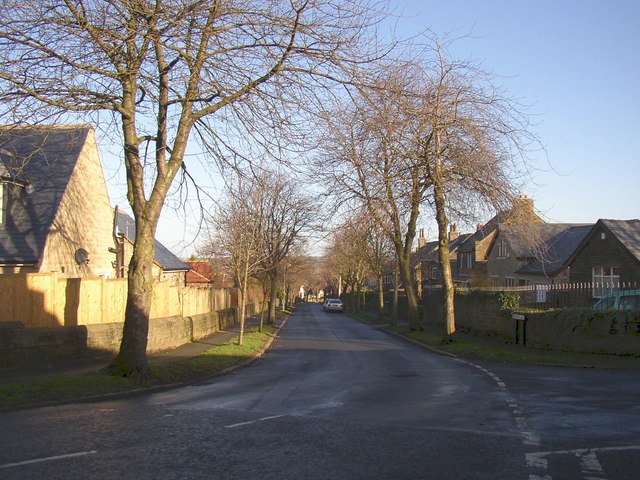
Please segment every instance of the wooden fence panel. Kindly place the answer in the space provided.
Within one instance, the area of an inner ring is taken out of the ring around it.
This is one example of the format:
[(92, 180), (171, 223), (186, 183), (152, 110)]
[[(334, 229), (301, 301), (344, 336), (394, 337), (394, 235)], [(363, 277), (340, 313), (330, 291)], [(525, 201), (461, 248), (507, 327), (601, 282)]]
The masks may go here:
[(105, 279), (103, 283), (103, 289), (102, 293), (103, 297), (102, 308), (102, 323), (115, 323), (123, 321), (125, 313), (127, 293), (127, 279), (119, 278), (121, 279)]
[[(127, 292), (127, 279), (86, 278), (60, 278), (54, 273), (49, 274), (25, 274), (0, 276), (0, 291), (5, 299), (0, 305), (0, 322), (22, 322), (25, 327), (47, 327), (89, 325), (112, 323), (120, 323), (124, 321)], [(150, 319), (174, 316), (192, 316), (211, 312), (236, 306), (233, 302), (237, 297), (236, 289), (222, 289), (209, 286), (171, 286), (169, 281), (155, 282), (150, 315)]]
[[(36, 327), (54, 327), (64, 325), (63, 320), (59, 317), (56, 306), (58, 298), (58, 283), (55, 275), (47, 274), (27, 274), (25, 279), (21, 278), (17, 279), (20, 285), (24, 285), (24, 290), (18, 293), (21, 295), (16, 299), (19, 306), (16, 310), (16, 316), (21, 317), (25, 315), (31, 318), (31, 326)], [(17, 318), (20, 322), (21, 318)]]

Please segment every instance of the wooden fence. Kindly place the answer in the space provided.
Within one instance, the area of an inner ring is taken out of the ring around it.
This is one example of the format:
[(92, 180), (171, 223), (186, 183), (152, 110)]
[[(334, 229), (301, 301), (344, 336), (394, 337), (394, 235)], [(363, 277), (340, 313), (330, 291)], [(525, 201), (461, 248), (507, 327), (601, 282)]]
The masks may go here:
[[(0, 290), (3, 300), (0, 304), (0, 322), (21, 322), (26, 328), (88, 325), (123, 322), (127, 295), (127, 279), (83, 278), (60, 278), (54, 273), (11, 275), (0, 276)], [(160, 318), (174, 316), (191, 316), (237, 306), (237, 292), (233, 289), (221, 289), (208, 286), (172, 286), (167, 282), (155, 282), (150, 318)]]

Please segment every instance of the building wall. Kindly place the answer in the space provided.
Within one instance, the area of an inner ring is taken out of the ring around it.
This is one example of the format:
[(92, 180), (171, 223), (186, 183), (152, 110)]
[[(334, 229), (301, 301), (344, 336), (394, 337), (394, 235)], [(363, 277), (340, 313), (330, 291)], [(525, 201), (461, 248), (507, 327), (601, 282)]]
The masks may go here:
[[(601, 225), (598, 225), (579, 252), (570, 266), (570, 280), (573, 282), (592, 282), (592, 267), (596, 266), (611, 267), (618, 267), (621, 282), (636, 282), (640, 281), (640, 262), (605, 228)], [(601, 238), (601, 233), (605, 233), (605, 239)]]
[(494, 278), (497, 286), (514, 286), (514, 284), (508, 284), (507, 279), (511, 279), (517, 286), (518, 280), (522, 277), (514, 273), (525, 264), (516, 258), (511, 248), (506, 241), (507, 247), (506, 251), (507, 255), (502, 257), (498, 255), (498, 244), (504, 237), (500, 234), (498, 234), (492, 248), (488, 253), (487, 264), (487, 274), (490, 278)]
[[(109, 248), (114, 246), (112, 234), (113, 222), (113, 215), (94, 133), (91, 129), (61, 201), (60, 207), (49, 232), (39, 271), (43, 273), (55, 272), (61, 277), (83, 277), (100, 276), (111, 277), (115, 274), (111, 262), (115, 260), (115, 255), (109, 252)], [(79, 265), (75, 259), (76, 251), (81, 248), (88, 252), (89, 263)]]

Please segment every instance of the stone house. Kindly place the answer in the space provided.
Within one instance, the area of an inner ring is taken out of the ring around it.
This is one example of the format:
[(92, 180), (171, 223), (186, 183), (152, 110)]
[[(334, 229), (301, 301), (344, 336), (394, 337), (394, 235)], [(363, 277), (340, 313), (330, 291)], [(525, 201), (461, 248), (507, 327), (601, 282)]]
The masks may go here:
[(487, 264), (489, 253), (498, 233), (499, 225), (527, 225), (544, 224), (543, 220), (535, 213), (533, 200), (525, 195), (517, 199), (511, 209), (500, 212), (483, 225), (478, 225), (476, 231), (467, 237), (457, 248), (457, 264), (454, 275), (454, 282), (471, 286), (486, 286), (493, 285), (494, 280), (488, 275)]
[(593, 225), (585, 224), (536, 223), (534, 224), (500, 224), (496, 230), (494, 238), (487, 254), (486, 271), (488, 277), (493, 285), (508, 287), (570, 282), (569, 260), (579, 244), (587, 236)]
[[(154, 278), (161, 281), (169, 281), (171, 285), (185, 285), (187, 272), (189, 271), (189, 266), (175, 255), (161, 243), (156, 239), (154, 242), (154, 250), (155, 258), (152, 273)], [(133, 245), (135, 238), (135, 220), (123, 212), (116, 210), (116, 233), (118, 240), (116, 267), (118, 276), (126, 276), (126, 267), (129, 263), (133, 252)]]
[(618, 220), (600, 219), (590, 230), (575, 250), (569, 260), (570, 278), (571, 282), (582, 282), (593, 283), (593, 296), (598, 299), (612, 289), (633, 287), (637, 289), (640, 285), (640, 220)]
[(112, 263), (115, 257), (108, 249), (114, 245), (112, 237), (112, 211), (93, 128), (86, 125), (59, 126), (0, 127), (0, 204), (2, 209), (0, 219), (0, 274), (56, 272), (60, 277), (114, 276)]
[[(411, 263), (419, 294), (421, 294), (423, 288), (434, 285), (441, 285), (443, 281), (439, 257), (439, 241), (433, 241), (427, 242), (424, 238), (423, 230), (420, 230), (420, 234), (418, 242), (419, 247), (412, 257)], [(458, 263), (458, 248), (473, 234), (460, 234), (457, 230), (457, 226), (452, 224), (448, 233), (449, 239), (449, 249), (451, 270), (454, 281), (457, 277)]]

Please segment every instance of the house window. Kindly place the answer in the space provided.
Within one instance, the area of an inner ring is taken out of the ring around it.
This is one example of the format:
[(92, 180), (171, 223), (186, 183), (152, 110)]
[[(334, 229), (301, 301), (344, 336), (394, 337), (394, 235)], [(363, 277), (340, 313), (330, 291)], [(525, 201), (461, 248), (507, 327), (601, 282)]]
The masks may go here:
[(507, 244), (504, 240), (504, 239), (500, 238), (498, 241), (498, 255), (497, 253), (498, 258), (506, 258), (508, 257), (508, 253)]
[(593, 298), (601, 298), (614, 291), (618, 290), (620, 279), (618, 267), (610, 267), (598, 266), (592, 268), (593, 288)]
[(466, 269), (468, 270), (472, 269), (472, 254), (469, 252), (465, 252), (460, 254), (459, 261), (459, 269), (461, 270)]
[(514, 278), (510, 277), (505, 277), (505, 286), (508, 287), (513, 287), (518, 286), (518, 280)]

